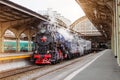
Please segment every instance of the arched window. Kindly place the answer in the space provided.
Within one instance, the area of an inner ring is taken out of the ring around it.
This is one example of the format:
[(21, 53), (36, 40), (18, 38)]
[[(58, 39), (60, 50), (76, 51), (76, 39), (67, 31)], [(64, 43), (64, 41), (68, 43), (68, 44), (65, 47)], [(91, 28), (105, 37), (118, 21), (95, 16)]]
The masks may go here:
[(5, 37), (11, 38), (15, 38), (15, 34), (10, 30), (6, 30), (4, 36)]
[(4, 42), (4, 51), (7, 52), (15, 52), (16, 50), (16, 45), (15, 34), (10, 30), (6, 30), (5, 34), (4, 35), (4, 39), (5, 37)]

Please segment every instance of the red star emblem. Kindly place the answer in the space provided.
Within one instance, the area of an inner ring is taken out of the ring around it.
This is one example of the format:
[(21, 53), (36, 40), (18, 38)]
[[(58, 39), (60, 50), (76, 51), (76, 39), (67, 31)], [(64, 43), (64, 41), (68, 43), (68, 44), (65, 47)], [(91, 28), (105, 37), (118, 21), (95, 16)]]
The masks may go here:
[(47, 39), (48, 38), (44, 36), (41, 38), (40, 39), (42, 42), (46, 42)]

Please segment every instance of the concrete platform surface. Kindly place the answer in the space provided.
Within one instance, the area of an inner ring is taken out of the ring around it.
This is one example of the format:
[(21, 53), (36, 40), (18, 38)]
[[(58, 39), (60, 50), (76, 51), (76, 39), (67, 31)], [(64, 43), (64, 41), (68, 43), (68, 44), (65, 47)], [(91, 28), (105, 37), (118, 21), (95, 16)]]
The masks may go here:
[(74, 77), (73, 76), (72, 80), (120, 80), (120, 66), (118, 66), (117, 61), (117, 60), (114, 56), (114, 55), (111, 50), (107, 49), (109, 50), (104, 51), (104, 54), (96, 60), (86, 68), (80, 72)]
[(31, 52), (20, 52), (16, 53), (0, 53), (0, 58), (5, 57), (16, 56), (29, 55), (33, 53)]

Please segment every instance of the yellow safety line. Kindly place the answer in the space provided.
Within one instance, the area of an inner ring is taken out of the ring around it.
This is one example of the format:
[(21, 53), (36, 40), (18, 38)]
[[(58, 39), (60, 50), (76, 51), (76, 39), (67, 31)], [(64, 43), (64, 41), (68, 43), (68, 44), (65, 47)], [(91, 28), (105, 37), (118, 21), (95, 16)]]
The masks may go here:
[(29, 55), (23, 55), (19, 56), (14, 56), (2, 57), (1, 56), (0, 61), (5, 60), (9, 60), (18, 59), (22, 59), (29, 58), (31, 56)]

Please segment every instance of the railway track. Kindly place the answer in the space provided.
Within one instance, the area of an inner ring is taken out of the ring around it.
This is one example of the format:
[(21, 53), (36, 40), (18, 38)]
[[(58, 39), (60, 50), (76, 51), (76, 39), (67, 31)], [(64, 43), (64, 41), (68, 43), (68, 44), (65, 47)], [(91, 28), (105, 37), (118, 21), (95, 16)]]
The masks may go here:
[[(24, 76), (19, 79), (20, 80), (35, 80), (39, 79), (39, 78), (49, 74), (56, 71), (61, 70), (61, 69), (71, 65), (85, 59), (86, 58), (88, 58), (94, 55), (95, 54), (89, 54), (91, 55), (87, 55), (80, 58), (72, 59), (74, 60), (64, 61), (58, 64), (54, 65), (48, 65), (44, 66), (46, 65), (40, 66), (34, 66), (36, 65), (29, 66), (22, 68), (12, 70), (5, 72), (1, 72), (0, 75), (0, 80), (6, 80), (10, 78), (8, 77), (12, 77), (11, 76), (13, 77), (9, 80), (17, 80), (18, 78), (14, 76), (20, 75), (18, 74), (23, 74)], [(32, 71), (35, 71), (36, 69), (38, 73), (39, 74), (31, 77), (32, 74), (35, 74), (33, 73), (28, 76), (30, 77), (27, 76), (26, 75), (25, 73), (27, 72), (28, 73)], [(27, 78), (25, 77), (29, 77), (28, 78)], [(43, 71), (40, 71), (41, 70)]]
[[(51, 73), (61, 70), (64, 68), (66, 68), (66, 67), (74, 64), (84, 59), (84, 58), (87, 58), (93, 55), (86, 55), (86, 57), (84, 55), (83, 58), (79, 58), (74, 60), (67, 64), (54, 68), (51, 69), (47, 72), (43, 74), (41, 74), (35, 77), (30, 79), (31, 80), (40, 80), (40, 78)], [(63, 61), (61, 64), (64, 63)], [(58, 63), (58, 65), (59, 65), (59, 64)]]
[[(34, 77), (29, 80), (53, 80), (53, 79), (60, 80), (64, 80), (62, 79), (58, 79), (61, 77), (65, 78), (65, 76), (70, 74), (72, 72), (80, 68), (81, 67), (82, 67), (86, 64), (88, 63), (95, 58), (101, 54), (89, 54), (91, 55), (87, 55), (80, 58), (74, 60), (69, 63), (66, 64), (62, 66), (60, 66), (56, 68), (52, 69), (47, 72), (43, 74), (40, 74), (35, 77)], [(69, 67), (73, 65), (75, 65), (78, 67), (75, 68)], [(80, 63), (79, 66), (76, 65), (76, 62), (77, 64)], [(60, 73), (62, 70), (62, 72), (59, 76), (59, 71)], [(50, 75), (51, 76), (54, 78), (51, 79)], [(56, 73), (57, 75), (58, 76), (55, 75)], [(66, 69), (67, 69), (66, 71), (65, 69)], [(64, 73), (64, 69), (65, 71)], [(28, 80), (30, 79), (26, 79)], [(68, 71), (68, 74), (67, 72)]]
[(32, 65), (24, 67), (11, 70), (3, 72), (0, 72), (0, 79), (1, 79), (12, 76), (22, 73), (26, 72), (40, 68), (44, 67), (42, 66), (37, 66), (33, 65), (35, 66)]

